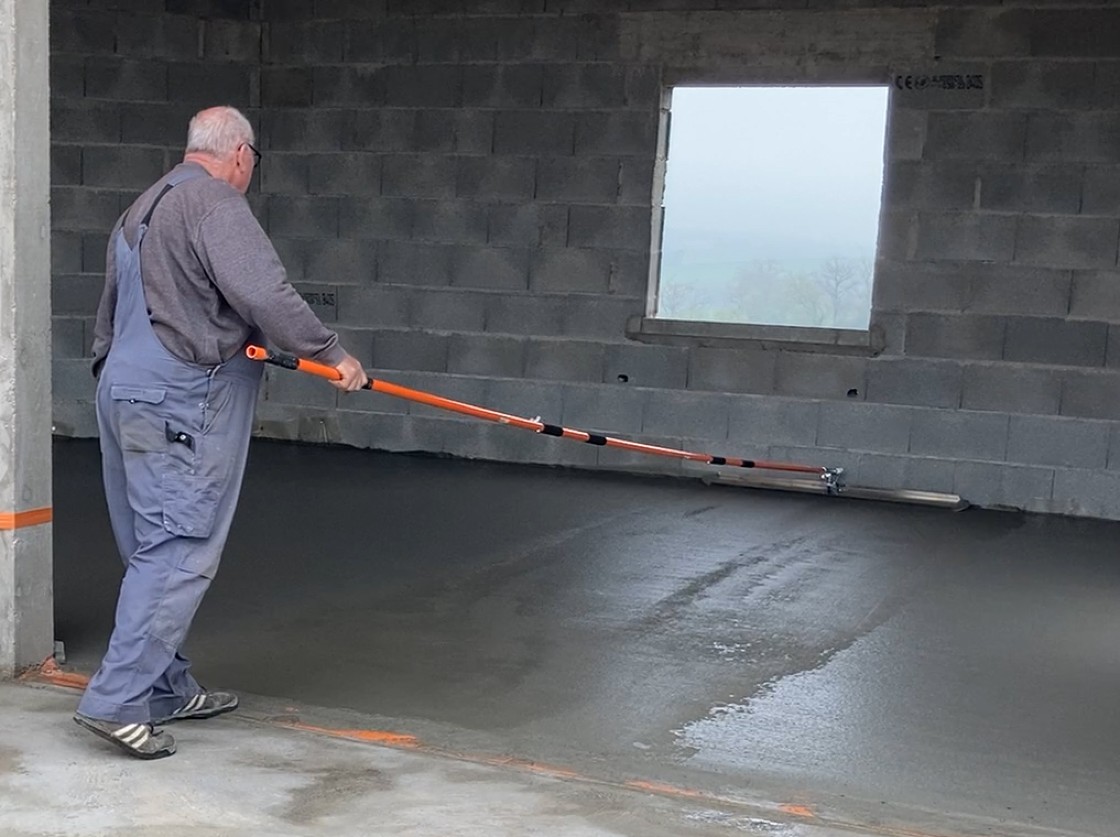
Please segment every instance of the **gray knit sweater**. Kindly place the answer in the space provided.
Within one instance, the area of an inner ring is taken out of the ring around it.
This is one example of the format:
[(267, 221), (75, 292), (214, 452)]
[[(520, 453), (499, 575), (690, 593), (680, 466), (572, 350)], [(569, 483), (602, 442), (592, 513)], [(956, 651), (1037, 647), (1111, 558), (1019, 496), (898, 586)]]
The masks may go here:
[[(180, 359), (205, 366), (217, 365), (239, 352), (250, 339), (259, 340), (261, 335), (279, 349), (335, 366), (346, 356), (335, 333), (324, 326), (287, 280), (285, 271), (275, 250), (243, 196), (226, 182), (205, 174), (173, 187), (158, 204), (140, 249), (144, 290), (153, 330), (165, 348)], [(111, 346), (117, 289), (112, 235), (107, 256), (106, 281), (98, 309), (93, 344), (93, 368), (96, 375)], [(114, 236), (123, 221), (128, 242), (136, 241), (139, 224), (165, 183), (166, 175), (142, 194), (113, 228)], [(200, 168), (194, 162), (179, 165)]]

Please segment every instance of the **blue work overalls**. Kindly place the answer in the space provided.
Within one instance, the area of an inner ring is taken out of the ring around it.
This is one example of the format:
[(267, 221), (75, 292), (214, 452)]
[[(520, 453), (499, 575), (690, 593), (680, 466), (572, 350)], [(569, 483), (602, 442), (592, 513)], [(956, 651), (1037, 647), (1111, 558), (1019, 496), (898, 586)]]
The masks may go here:
[(174, 172), (139, 226), (136, 244), (129, 246), (122, 227), (114, 235), (117, 289), (112, 343), (97, 383), (97, 407), (104, 485), (112, 528), (125, 567), (110, 644), (77, 709), (90, 717), (130, 724), (170, 715), (203, 689), (189, 672), (189, 663), (179, 652), (196, 611), (218, 567), (239, 495), (261, 375), (261, 365), (240, 354), (213, 368), (180, 360), (167, 351), (152, 330), (141, 277), (140, 246), (156, 205), (172, 186), (204, 172)]

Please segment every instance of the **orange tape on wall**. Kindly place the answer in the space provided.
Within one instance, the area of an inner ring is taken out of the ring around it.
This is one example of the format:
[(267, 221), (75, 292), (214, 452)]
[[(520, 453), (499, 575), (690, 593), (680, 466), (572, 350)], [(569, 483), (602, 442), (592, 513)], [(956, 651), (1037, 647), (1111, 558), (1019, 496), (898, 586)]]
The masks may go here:
[(39, 525), (50, 522), (53, 518), (53, 510), (50, 506), (45, 508), (32, 509), (19, 512), (0, 512), (0, 531), (16, 529)]

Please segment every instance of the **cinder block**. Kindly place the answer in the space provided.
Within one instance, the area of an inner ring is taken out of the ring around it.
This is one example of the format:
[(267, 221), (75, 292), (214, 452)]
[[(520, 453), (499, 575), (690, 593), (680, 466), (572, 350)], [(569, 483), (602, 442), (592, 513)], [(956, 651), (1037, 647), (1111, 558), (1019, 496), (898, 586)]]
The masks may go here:
[(170, 104), (156, 103), (122, 103), (121, 108), (121, 140), (124, 145), (157, 145), (170, 147), (173, 151), (167, 160), (168, 164), (179, 163), (185, 142), (189, 120), (198, 109), (197, 103), (175, 102)]
[(54, 53), (50, 57), (49, 66), (50, 94), (52, 98), (80, 99), (85, 95), (85, 69), (86, 61), (80, 56), (73, 56)]
[(469, 108), (532, 108), (541, 106), (542, 98), (544, 68), (539, 65), (524, 64), (484, 65), (475, 64), (463, 66), (463, 106)]
[(451, 270), (451, 284), (458, 287), (501, 289), (518, 291), (527, 289), (529, 284), (529, 250), (522, 248), (476, 247), (464, 246), (457, 248)]
[(423, 198), (454, 198), (456, 186), (456, 161), (452, 156), (395, 154), (386, 156), (383, 164), (382, 181), (382, 191), (384, 195)]
[(1014, 255), (1015, 262), (1071, 268), (1107, 268), (1115, 266), (1118, 243), (1120, 239), (1120, 220), (1099, 218), (1048, 216), (1022, 216), (1019, 221), (1020, 227)]
[(970, 503), (979, 507), (1025, 509), (1035, 510), (1046, 506), (1053, 494), (1054, 469), (1026, 467), (992, 463), (959, 462), (956, 466), (953, 491)]
[(295, 22), (279, 19), (271, 3), (262, 33), (263, 61), (298, 67), (309, 67), (319, 64), (341, 63), (343, 59), (343, 49), (347, 41), (347, 32), (352, 26), (351, 22), (317, 20), (313, 23)]
[(294, 151), (306, 153), (317, 151), (335, 151), (351, 144), (354, 134), (353, 111), (341, 109), (273, 108), (263, 112), (261, 117), (262, 125), (261, 138), (265, 148), (271, 151)]
[(776, 359), (774, 393), (781, 395), (836, 399), (847, 398), (852, 390), (862, 394), (866, 387), (867, 358), (861, 357), (779, 351)]
[(574, 247), (609, 248), (624, 250), (648, 252), (650, 244), (651, 226), (650, 209), (646, 207), (600, 206), (574, 206), (570, 208), (569, 223), (569, 244)]
[(911, 431), (910, 452), (919, 455), (956, 459), (1003, 461), (1007, 453), (1009, 429), (1009, 415), (989, 413), (931, 411), (923, 410), (915, 413)]
[(732, 444), (785, 445), (812, 445), (816, 443), (818, 426), (821, 414), (821, 404), (815, 401), (799, 400), (761, 396), (730, 396), (728, 438)]
[(106, 269), (106, 255), (108, 239), (108, 234), (84, 233), (81, 240), (82, 258), (82, 273), (93, 273), (103, 277)]
[(536, 199), (544, 201), (558, 201), (578, 203), (616, 203), (620, 189), (621, 167), (619, 160), (612, 158), (586, 157), (546, 157), (539, 160), (536, 187)]
[(453, 153), (456, 148), (456, 132), (458, 111), (447, 109), (417, 111), (416, 116), (412, 150), (419, 152), (430, 152)]
[(1105, 7), (1100, 8), (1074, 11), (1066, 8), (1048, 9), (1017, 10), (1009, 15), (1014, 19), (1021, 20), (1030, 30), (1032, 54), (1039, 56), (1070, 57), (1092, 57), (1113, 58), (1120, 57), (1120, 46), (1115, 35), (1120, 31), (1120, 9)]
[(51, 15), (49, 38), (51, 52), (68, 53), (83, 55), (112, 55), (116, 48), (116, 37), (117, 17), (114, 13), (71, 9), (62, 14)]
[(608, 64), (576, 64), (548, 64), (544, 70), (541, 105), (551, 108), (596, 109), (618, 109), (626, 106), (626, 92), (627, 72), (624, 66)]
[(370, 110), (359, 110), (353, 113), (352, 131), (344, 146), (349, 149), (367, 152), (393, 152), (414, 150), (417, 111), (409, 109), (378, 108)]
[[(633, 474), (641, 474), (679, 476), (683, 475), (685, 466), (684, 460), (634, 451), (612, 446), (596, 446), (597, 456), (597, 468), (603, 470), (620, 471)], [(699, 452), (706, 452), (708, 440), (684, 439), (678, 436), (642, 435), (627, 440), (676, 450), (693, 449), (700, 448)]]
[(729, 413), (731, 397), (725, 395), (673, 392), (660, 389), (652, 389), (646, 400), (642, 422), (642, 434), (686, 437), (724, 442), (728, 437)]
[(914, 457), (886, 456), (875, 454), (861, 454), (855, 473), (846, 475), (848, 484), (890, 490), (902, 489), (950, 493), (954, 491), (954, 481), (955, 463), (938, 459)]
[(1053, 492), (1053, 511), (1060, 514), (1116, 520), (1120, 519), (1120, 473), (1109, 471), (1093, 471), (1057, 469), (1055, 473)]
[(288, 281), (293, 282), (302, 282), (306, 277), (306, 260), (308, 249), (314, 243), (308, 239), (288, 239), (272, 236), (270, 240), (286, 272)]
[(337, 333), (340, 345), (360, 362), (364, 368), (368, 369), (374, 366), (373, 344), (374, 330), (367, 328), (357, 328), (333, 324), (332, 329)]
[[(192, 15), (205, 18), (210, 22), (229, 22), (248, 19), (254, 17), (254, 10), (249, 6), (237, 0), (165, 0), (165, 11), (174, 14), (181, 14)], [(147, 9), (147, 5), (138, 0), (131, 0), (132, 10)], [(129, 8), (126, 3), (122, 8)]]
[(616, 111), (598, 112), (593, 111), (578, 113), (574, 136), (574, 150), (577, 155), (631, 155), (652, 157), (656, 153), (659, 122), (659, 113), (655, 111)]
[(488, 220), (485, 205), (469, 201), (458, 200), (446, 201), (416, 201), (414, 205), (412, 236), (415, 240), (451, 243), (481, 244), (486, 241)]
[(985, 264), (972, 266), (971, 287), (964, 308), (966, 312), (1007, 315), (1018, 314), (1042, 316), (1065, 316), (1069, 308), (1071, 272), (1067, 270), (1028, 267), (1017, 265), (998, 265)]
[(1120, 416), (1120, 370), (1110, 369), (1097, 372), (1077, 372), (1067, 371), (1063, 378), (1063, 388), (1061, 408), (1061, 415), (1066, 416), (1113, 420)]
[(877, 247), (877, 258), (890, 261), (913, 262), (916, 249), (919, 217), (913, 210), (893, 210), (885, 205), (880, 214)]
[(380, 67), (363, 65), (319, 66), (312, 68), (312, 99), (316, 108), (345, 107), (371, 108), (385, 105), (387, 96), (387, 82), (384, 71)]
[(316, 316), (325, 323), (331, 323), (337, 320), (338, 316), (337, 303), (337, 286), (332, 284), (310, 283), (298, 282), (293, 285), (301, 297), (308, 305)]
[(690, 349), (687, 386), (688, 390), (711, 390), (736, 393), (756, 393), (765, 394), (773, 392), (775, 383), (777, 353), (772, 351), (698, 347)]
[(893, 109), (888, 113), (886, 147), (886, 156), (888, 160), (922, 160), (926, 139), (929, 114), (924, 111)]
[(1020, 362), (1099, 367), (1105, 364), (1108, 324), (1100, 322), (1072, 321), (1056, 318), (1009, 317), (1007, 324), (1006, 339), (1003, 356), (1005, 360)]
[[(875, 404), (838, 402), (820, 404), (820, 417), (815, 442), (818, 446), (885, 453), (905, 453), (909, 451), (911, 432), (916, 411), (912, 409)], [(810, 439), (807, 444), (813, 444), (814, 440)], [(776, 438), (773, 442), (783, 441)]]
[(896, 160), (889, 167), (885, 177), (884, 203), (894, 209), (917, 209), (968, 210), (975, 206), (977, 174), (972, 167), (951, 163), (931, 163), (913, 160)]
[[(50, 243), (51, 251), (52, 291), (52, 299), (54, 292), (53, 283), (57, 283), (62, 278), (61, 274), (80, 274), (82, 270), (82, 245), (80, 233), (52, 230)], [(60, 313), (54, 303), (52, 304), (53, 313)]]
[(971, 272), (976, 268), (970, 264), (957, 264), (919, 263), (881, 260), (877, 263), (873, 295), (873, 306), (876, 311), (961, 311), (965, 308), (971, 288)]
[[(89, 354), (85, 337), (85, 325), (87, 321), (92, 322), (91, 318), (81, 317), (67, 317), (53, 316), (51, 322), (51, 353), (52, 359), (84, 359)], [(91, 336), (89, 343), (92, 343), (92, 325), (90, 326)]]
[(495, 154), (526, 155), (569, 155), (573, 153), (573, 141), (575, 126), (575, 118), (571, 113), (558, 111), (503, 110), (496, 113), (494, 119), (494, 136), (493, 149)]
[(942, 111), (929, 113), (923, 152), (924, 159), (935, 160), (963, 159), (972, 162), (980, 160), (1010, 161), (1023, 159), (1024, 140), (1028, 131), (1028, 116), (1022, 113), (984, 110), (980, 111)]
[(654, 160), (652, 156), (624, 157), (621, 162), (618, 178), (617, 202), (624, 205), (656, 206), (660, 196), (654, 196)]
[(339, 286), (338, 291), (338, 308), (340, 321), (344, 323), (371, 327), (404, 328), (412, 325), (411, 302), (413, 292), (409, 289), (397, 287), (377, 286)]
[(329, 195), (370, 196), (379, 195), (381, 188), (382, 155), (358, 152), (320, 155), (313, 155), (308, 158), (309, 190), (311, 194)]
[(449, 344), (448, 371), (455, 374), (509, 377), (520, 377), (524, 374), (526, 347), (525, 340), (519, 337), (456, 334), (451, 336)]
[(566, 248), (543, 248), (533, 251), (529, 283), (532, 290), (540, 292), (589, 292), (602, 294), (608, 292), (611, 274), (611, 256), (602, 250)]
[(382, 71), (384, 78), (385, 104), (394, 107), (439, 108), (445, 107), (450, 108), (460, 107), (462, 102), (462, 71), (459, 65), (388, 65)]
[(270, 153), (261, 160), (260, 188), (262, 193), (305, 195), (309, 192), (308, 186), (309, 182), (308, 173), (309, 157), (303, 154), (279, 153)]
[(368, 22), (346, 21), (344, 40), (344, 61), (363, 63), (393, 63), (400, 62), (415, 63), (417, 56), (416, 19), (411, 15), (397, 17), (391, 16), (386, 19)]
[(465, 154), (478, 154), (485, 155), (493, 152), (494, 117), (490, 111), (468, 110), (459, 110), (454, 113), (455, 125), (455, 148), (458, 153)]
[(511, 294), (489, 294), (484, 297), (484, 329), (488, 332), (548, 337), (563, 335), (564, 306), (558, 297), (552, 295), (534, 294), (515, 295)]
[(962, 365), (953, 361), (878, 358), (869, 360), (867, 373), (866, 398), (867, 402), (901, 404), (919, 406), (958, 408), (960, 404), (962, 385)]
[(626, 325), (629, 318), (644, 313), (645, 300), (637, 297), (628, 298), (613, 296), (608, 297), (575, 295), (565, 295), (552, 304), (562, 306), (562, 333), (568, 336), (613, 341), (623, 339), (626, 333)]
[(310, 408), (330, 409), (336, 406), (338, 390), (331, 386), (321, 379), (314, 376), (281, 370), (274, 373), (270, 371), (265, 380), (263, 398), (272, 404), (287, 404)]
[(378, 276), (380, 282), (386, 283), (419, 285), (433, 287), (450, 285), (454, 260), (457, 255), (456, 245), (386, 241), (380, 244), (378, 250)]
[(1020, 414), (1053, 415), (1058, 413), (1061, 399), (1062, 377), (1059, 372), (1043, 368), (1004, 363), (968, 364), (963, 373), (962, 408), (968, 410), (996, 411)]
[(1083, 185), (1079, 212), (1084, 215), (1100, 215), (1109, 216), (1115, 214), (1115, 209), (1120, 203), (1120, 165), (1092, 165), (1082, 167), (1084, 171)]
[(50, 180), (51, 186), (68, 186), (81, 184), (81, 149), (77, 146), (68, 146), (52, 144), (50, 155)]
[(609, 294), (621, 296), (644, 296), (647, 292), (649, 280), (650, 260), (649, 253), (644, 251), (630, 251), (615, 250), (609, 251), (611, 256), (611, 270)]
[[(395, 383), (434, 394), (449, 399), (483, 407), (489, 381), (483, 377), (422, 372), (404, 372), (399, 375)], [(412, 400), (408, 401), (410, 415), (418, 417), (431, 417), (445, 420), (478, 422), (478, 419), (471, 418), (464, 420), (461, 414), (443, 408), (430, 406)]]
[(905, 352), (909, 356), (979, 359), (998, 359), (1002, 356), (1005, 332), (1005, 318), (989, 316), (929, 314), (914, 313), (907, 316)]
[(119, 192), (77, 187), (52, 187), (50, 191), (51, 217), (52, 226), (56, 229), (73, 230), (87, 230), (103, 232), (112, 228), (120, 214)]
[(625, 385), (607, 386), (600, 385), (590, 386), (566, 385), (561, 388), (563, 399), (561, 423), (566, 427), (609, 435), (629, 435), (641, 432), (643, 417), (650, 390), (638, 388), (629, 388)]
[(173, 15), (146, 14), (142, 15), (122, 15), (117, 18), (115, 53), (136, 59), (149, 58), (166, 61), (198, 62), (199, 29), (201, 21), (194, 17)]
[(1002, 10), (971, 9), (967, 10), (950, 9), (938, 15), (933, 52), (944, 57), (983, 57), (998, 56), (1008, 58), (1031, 56), (1031, 45), (1029, 19), (1021, 15), (1011, 15)]
[(218, 100), (245, 109), (253, 103), (250, 95), (251, 83), (255, 70), (248, 65), (230, 64), (201, 64), (196, 61), (190, 64), (169, 64), (168, 69), (168, 99), (178, 103), (192, 103), (202, 107)]
[(1112, 430), (1110, 434), (1110, 439), (1107, 466), (1111, 470), (1120, 470), (1120, 424), (1113, 424)]
[(1083, 165), (1052, 165), (1012, 166), (985, 164), (979, 172), (979, 207), (984, 210), (1077, 215), (1081, 208), (1082, 196)]
[(495, 204), (489, 208), (488, 242), (495, 245), (529, 246), (536, 247), (565, 246), (568, 234), (568, 207), (531, 203), (516, 205)]
[(479, 293), (445, 290), (431, 290), (419, 289), (413, 293), (411, 308), (411, 325), (416, 328), (462, 331), (484, 331), (486, 301), (489, 295)]
[[(604, 383), (628, 383), (634, 386), (653, 387), (681, 390), (685, 389), (687, 377), (688, 350), (684, 347), (631, 344), (605, 346)], [(707, 396), (696, 393), (689, 396), (703, 401)]]
[(478, 198), (520, 199), (527, 200), (533, 197), (537, 161), (531, 158), (511, 157), (465, 157), (459, 157), (456, 184), (456, 193), (459, 197)]
[(1109, 423), (1054, 417), (1011, 416), (1006, 460), (1014, 463), (1085, 468), (1104, 468), (1107, 462), (1110, 428)]
[(1093, 104), (1094, 82), (1094, 64), (1087, 61), (1056, 62), (1052, 61), (1022, 60), (1013, 62), (999, 61), (992, 63), (990, 70), (990, 106), (999, 109), (1025, 108), (1039, 110), (1058, 110), (1091, 108)]
[(526, 349), (525, 370), (524, 377), (531, 379), (559, 380), (597, 383), (602, 381), (605, 361), (605, 350), (603, 345), (591, 342), (575, 341), (569, 339), (557, 340), (541, 340), (530, 341)]
[(919, 213), (915, 257), (922, 260), (1010, 261), (1015, 254), (1016, 236), (1016, 217), (1012, 215), (992, 215), (973, 213), (930, 213)]
[(381, 330), (374, 333), (372, 348), (374, 365), (379, 369), (448, 372), (449, 360), (449, 338), (445, 335), (416, 330), (400, 331)]
[(131, 101), (166, 101), (168, 97), (168, 67), (166, 63), (151, 61), (125, 61), (91, 57), (85, 64), (85, 97), (89, 98)]
[(355, 283), (372, 282), (376, 277), (376, 266), (377, 246), (375, 242), (362, 240), (345, 240), (322, 238), (309, 243), (306, 256), (306, 277), (321, 281), (344, 283)]
[(1025, 153), (1028, 160), (1060, 160), (1067, 163), (1081, 162), (1088, 163), (1120, 163), (1120, 114), (1106, 111), (1085, 112), (1046, 112), (1031, 114), (1027, 129)]
[(869, 329), (870, 349), (875, 356), (881, 355), (888, 356), (900, 356), (904, 354), (907, 318), (905, 314), (880, 312), (873, 311), (870, 318)]
[(407, 240), (411, 235), (415, 210), (413, 201), (399, 198), (339, 198), (339, 236), (343, 238), (394, 240)]
[(291, 238), (335, 238), (339, 231), (339, 210), (338, 199), (331, 197), (300, 197), (285, 195), (268, 197), (268, 230), (270, 234)]
[(94, 404), (89, 401), (75, 401), (54, 397), (53, 402), (52, 419), (53, 431), (55, 435), (71, 438), (95, 438), (99, 435)]
[[(262, 24), (256, 21), (220, 19), (205, 19), (201, 28), (201, 46), (202, 58), (207, 61), (230, 61), (242, 63), (260, 63), (262, 59), (261, 39), (262, 35)], [(243, 10), (240, 16), (244, 17)]]
[(110, 103), (52, 98), (50, 102), (50, 129), (52, 142), (101, 143), (119, 143), (121, 138), (121, 107)]
[(485, 406), (498, 411), (524, 418), (538, 418), (547, 423), (561, 424), (564, 400), (564, 388), (551, 383), (538, 383), (524, 380), (494, 379), (486, 383)]

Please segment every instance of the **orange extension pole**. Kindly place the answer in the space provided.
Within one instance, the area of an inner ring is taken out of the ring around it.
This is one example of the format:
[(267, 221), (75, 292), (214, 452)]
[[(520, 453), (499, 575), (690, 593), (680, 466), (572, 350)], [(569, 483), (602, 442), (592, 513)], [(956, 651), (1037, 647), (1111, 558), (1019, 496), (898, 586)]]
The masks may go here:
[[(641, 443), (546, 423), (539, 420), (520, 417), (446, 398), (427, 392), (413, 389), (389, 382), (371, 378), (364, 388), (438, 408), (529, 430), (546, 435), (562, 437), (590, 444), (613, 447), (631, 451), (711, 464), (818, 475), (825, 482), (831, 492), (839, 488), (840, 469), (791, 463), (726, 457)], [(246, 347), (246, 355), (252, 359), (311, 374), (330, 380), (338, 380), (342, 375), (333, 367), (286, 354), (272, 352), (262, 347), (250, 345)]]

